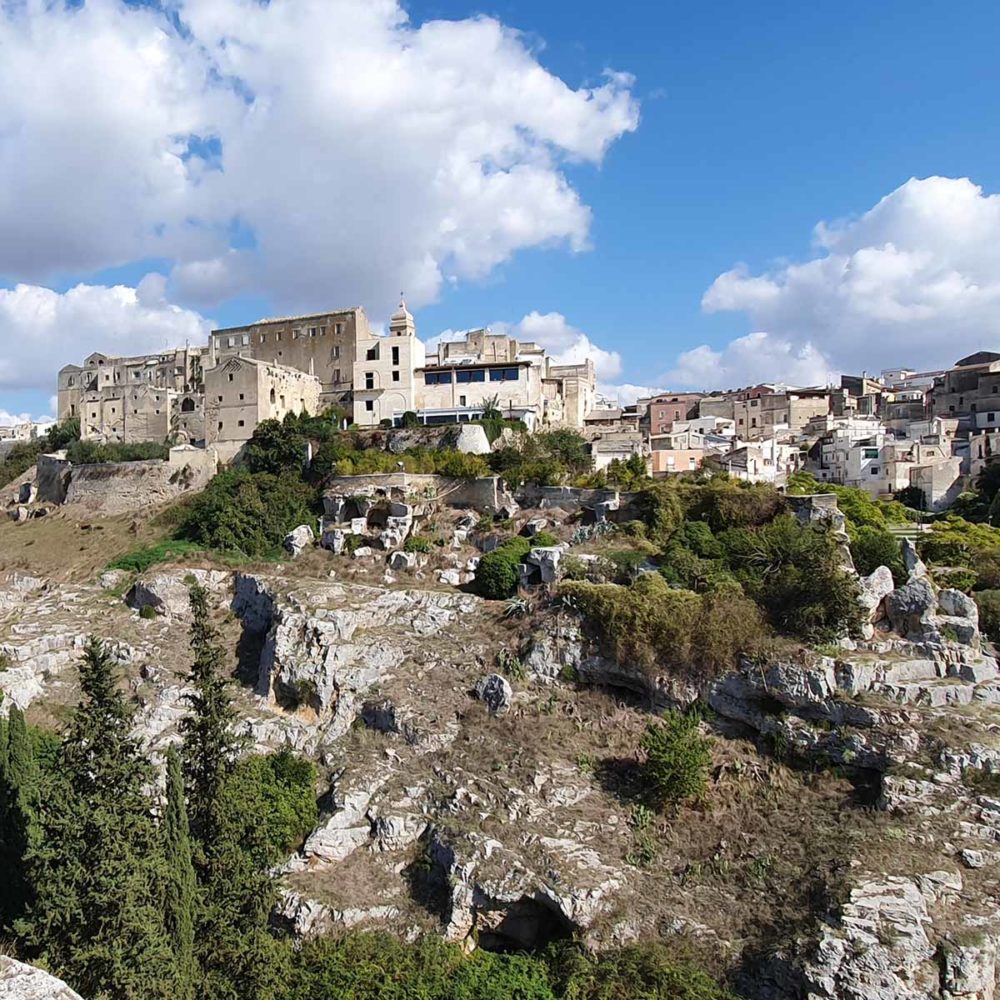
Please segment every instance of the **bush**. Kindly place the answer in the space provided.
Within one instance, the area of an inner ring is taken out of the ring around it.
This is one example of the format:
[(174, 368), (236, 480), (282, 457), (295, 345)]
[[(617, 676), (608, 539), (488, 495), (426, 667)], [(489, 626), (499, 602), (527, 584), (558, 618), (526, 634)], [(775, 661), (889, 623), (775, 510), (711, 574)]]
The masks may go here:
[(522, 559), (530, 550), (531, 546), (527, 539), (520, 536), (516, 536), (508, 540), (495, 550), (483, 556), (477, 569), (475, 580), (477, 589), (481, 595), (489, 599), (505, 599), (514, 595), (517, 590), (519, 575), (518, 567)]
[(623, 666), (637, 666), (646, 670), (663, 669), (712, 677), (733, 666), (740, 656), (755, 652), (768, 635), (761, 612), (753, 603), (737, 593), (725, 592), (701, 595), (689, 591), (672, 589), (658, 574), (645, 573), (628, 587), (611, 584), (564, 582), (559, 590), (572, 598), (583, 617), (609, 653)]
[(414, 411), (405, 411), (402, 416), (401, 421), (401, 426), (404, 428), (413, 428), (421, 426), (417, 413)]
[(980, 629), (990, 641), (996, 643), (1000, 642), (1000, 590), (984, 590), (976, 592), (973, 596), (979, 610)]
[(74, 418), (50, 428), (46, 434), (40, 438), (14, 445), (0, 464), (0, 487), (5, 486), (21, 476), (35, 464), (40, 455), (57, 451), (65, 448), (80, 437), (80, 421)]
[(721, 987), (708, 975), (688, 965), (674, 961), (662, 944), (650, 942), (630, 946), (621, 950), (594, 955), (583, 951), (575, 946), (563, 946), (552, 950), (550, 961), (553, 983), (563, 1000), (736, 1000), (733, 996)]
[(153, 443), (123, 444), (102, 444), (90, 441), (76, 441), (67, 446), (67, 457), (71, 463), (79, 465), (160, 460), (169, 459), (169, 449), (166, 445)]
[(646, 756), (644, 773), (651, 787), (654, 799), (660, 807), (702, 797), (707, 787), (708, 775), (711, 764), (710, 741), (700, 734), (697, 720), (669, 710), (664, 715), (664, 722), (649, 722), (640, 745)]
[(431, 540), (424, 536), (412, 534), (405, 540), (403, 548), (406, 553), (429, 553), (432, 548)]
[(319, 507), (317, 492), (292, 474), (277, 476), (265, 473), (254, 474), (245, 469), (229, 469), (218, 474), (203, 492), (194, 498), (184, 512), (179, 528), (180, 537), (212, 549), (240, 552), (249, 557), (259, 557), (279, 548), (286, 534), (299, 525), (312, 523)]
[(553, 547), (559, 544), (559, 540), (555, 535), (550, 532), (542, 530), (538, 532), (529, 539), (532, 548), (539, 547)]
[(908, 576), (903, 563), (901, 548), (897, 539), (886, 529), (878, 526), (862, 525), (853, 532), (850, 544), (850, 549), (855, 566), (859, 574), (868, 576), (881, 565), (890, 568), (897, 587), (905, 584)]

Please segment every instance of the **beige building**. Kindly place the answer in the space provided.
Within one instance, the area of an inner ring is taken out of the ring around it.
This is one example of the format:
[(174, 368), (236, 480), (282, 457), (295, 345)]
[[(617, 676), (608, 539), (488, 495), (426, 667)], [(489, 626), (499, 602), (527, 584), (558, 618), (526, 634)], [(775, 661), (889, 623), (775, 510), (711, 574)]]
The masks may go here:
[(241, 356), (313, 374), (320, 379), (322, 387), (321, 409), (333, 404), (343, 404), (350, 401), (358, 343), (371, 337), (367, 316), (361, 306), (349, 309), (309, 315), (261, 320), (247, 326), (216, 330), (211, 333), (210, 352), (213, 364), (222, 363), (233, 357)]
[(252, 436), (259, 423), (269, 419), (282, 419), (289, 413), (318, 413), (321, 407), (322, 385), (317, 377), (297, 370), (267, 363), (246, 357), (233, 357), (206, 372), (205, 384), (206, 444), (215, 448), (222, 460), (230, 461)]
[(425, 346), (416, 336), (414, 319), (402, 301), (390, 320), (388, 336), (381, 336), (369, 331), (358, 337), (353, 373), (353, 420), (360, 426), (374, 426), (387, 419), (399, 424), (405, 412), (414, 412), (419, 408), (416, 371), (425, 367)]
[(78, 417), (81, 424), (81, 439), (106, 443), (136, 443), (145, 442), (198, 443), (204, 440), (204, 418), (202, 400), (205, 352), (203, 348), (185, 348), (143, 356), (121, 357), (95, 353), (86, 358), (83, 366), (68, 365), (59, 372), (57, 404), (59, 421)]

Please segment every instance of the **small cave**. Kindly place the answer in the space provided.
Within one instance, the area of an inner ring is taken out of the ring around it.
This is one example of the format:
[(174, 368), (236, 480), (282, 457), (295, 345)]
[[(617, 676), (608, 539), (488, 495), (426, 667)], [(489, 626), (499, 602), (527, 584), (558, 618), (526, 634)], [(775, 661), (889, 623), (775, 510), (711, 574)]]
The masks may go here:
[(478, 946), (486, 951), (508, 953), (539, 951), (556, 941), (573, 939), (574, 927), (558, 910), (526, 894), (500, 911), (480, 911), (478, 915)]

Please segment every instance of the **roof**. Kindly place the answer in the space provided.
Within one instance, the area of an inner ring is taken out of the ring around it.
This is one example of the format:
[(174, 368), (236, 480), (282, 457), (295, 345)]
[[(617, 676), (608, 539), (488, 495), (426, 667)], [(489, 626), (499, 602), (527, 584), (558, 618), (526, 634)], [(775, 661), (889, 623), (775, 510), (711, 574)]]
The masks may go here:
[(245, 330), (255, 326), (313, 320), (335, 315), (345, 315), (361, 311), (363, 307), (356, 306), (343, 309), (333, 309), (318, 313), (278, 317), (261, 318), (253, 322), (238, 326), (217, 329), (212, 331), (213, 334), (226, 333)]
[(1000, 353), (984, 351), (980, 351), (959, 360), (955, 363), (954, 367), (970, 367), (989, 364), (995, 362), (1000, 362)]

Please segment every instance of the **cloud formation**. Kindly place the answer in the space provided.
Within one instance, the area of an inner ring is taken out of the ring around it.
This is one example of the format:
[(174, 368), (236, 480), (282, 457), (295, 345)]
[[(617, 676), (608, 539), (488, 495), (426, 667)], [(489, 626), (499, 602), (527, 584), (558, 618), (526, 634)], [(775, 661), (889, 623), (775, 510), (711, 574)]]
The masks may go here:
[(545, 69), (523, 36), (490, 17), (411, 24), (397, 0), (310, 0), (265, 4), (252, 0), (177, 0), (168, 14), (115, 0), (90, 0), (83, 6), (25, 0), (0, 6), (0, 230), (0, 273), (37, 283), (152, 256), (172, 260), (172, 298), (204, 308), (243, 290), (270, 295), (280, 309), (326, 308), (332, 302), (390, 308), (403, 287), (414, 307), (434, 300), (447, 282), (481, 278), (525, 247), (563, 246), (575, 251), (587, 247), (591, 213), (566, 178), (565, 164), (598, 163), (615, 140), (638, 127), (638, 109), (628, 76), (608, 71), (595, 85), (573, 88)]
[(119, 354), (151, 352), (168, 347), (207, 343), (211, 322), (195, 312), (170, 304), (164, 297), (165, 278), (150, 274), (135, 288), (79, 285), (62, 294), (36, 285), (20, 284), (10, 290), (0, 289), (0, 389), (46, 389), (54, 386), (57, 369), (67, 362), (81, 363), (84, 356), (96, 351)]
[(682, 354), (669, 377), (678, 383), (712, 388), (778, 378), (794, 383), (816, 383), (826, 371), (875, 372), (887, 367), (941, 368), (976, 350), (995, 347), (1000, 339), (1000, 195), (989, 195), (967, 178), (934, 177), (908, 180), (860, 217), (817, 225), (813, 236), (818, 255), (807, 262), (786, 264), (757, 276), (740, 266), (717, 277), (701, 302), (706, 312), (745, 311), (757, 332), (737, 339), (718, 351), (704, 345)]

